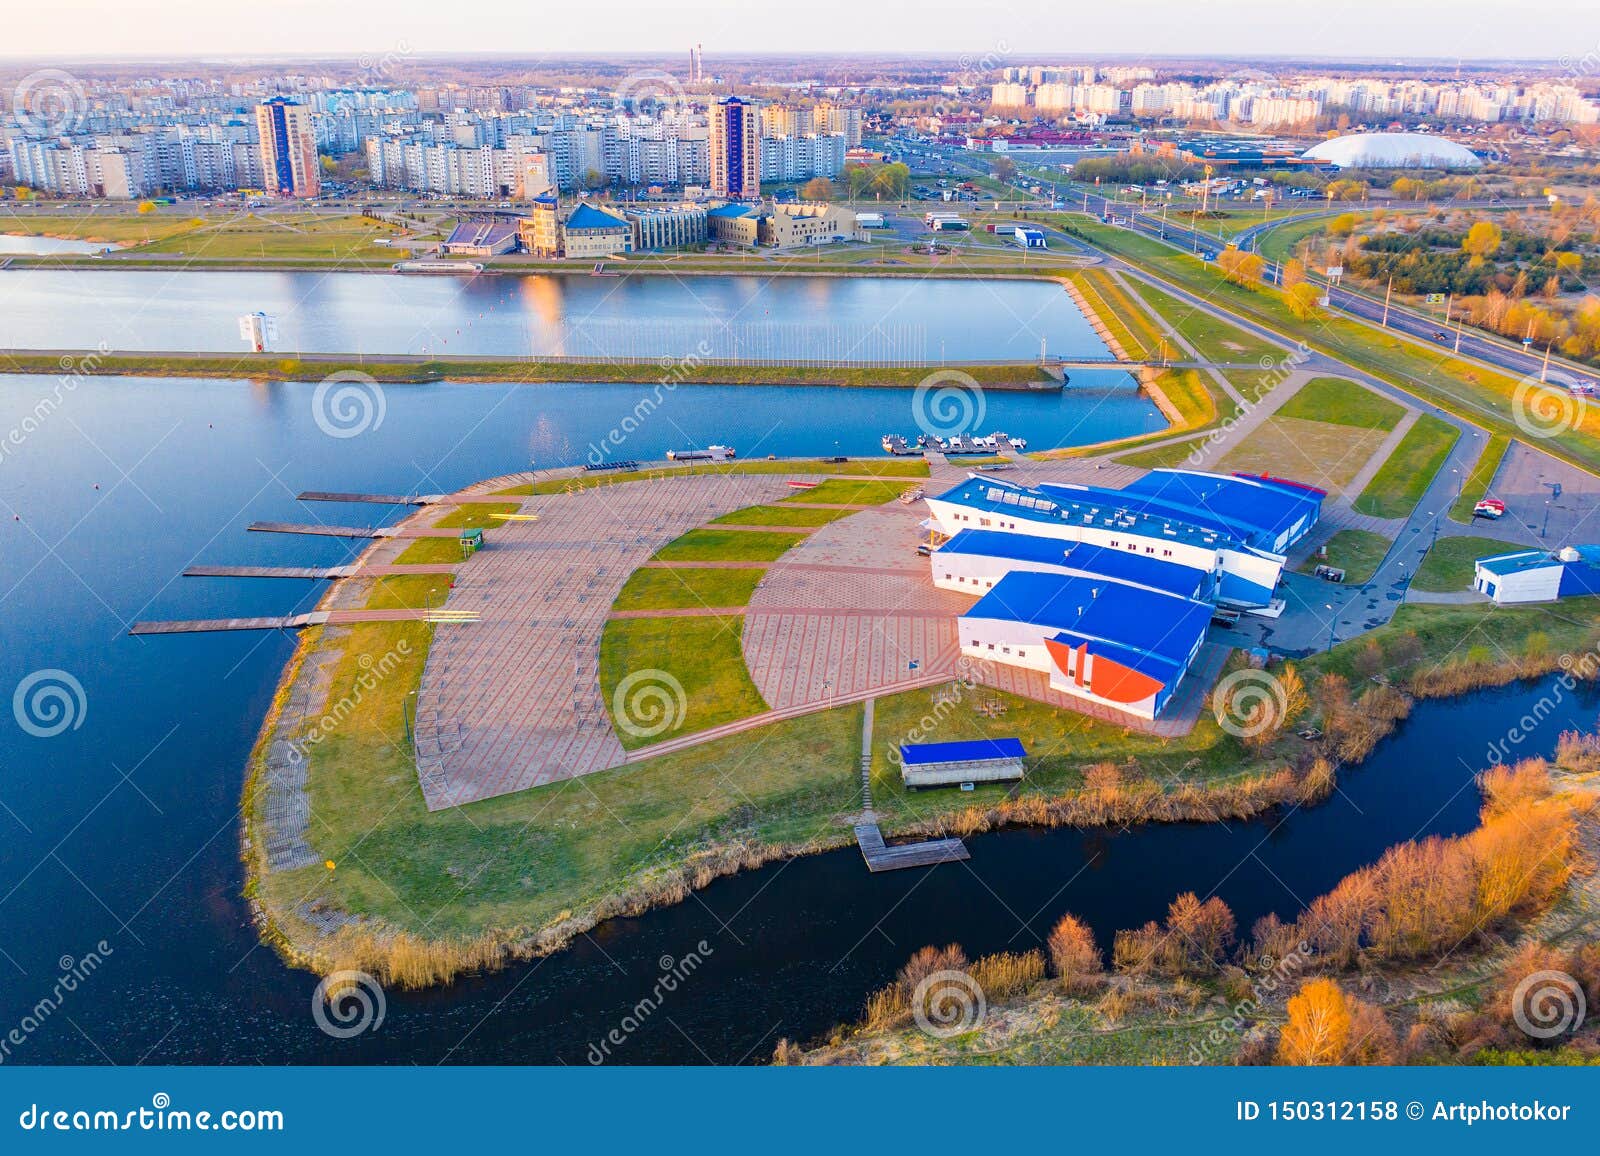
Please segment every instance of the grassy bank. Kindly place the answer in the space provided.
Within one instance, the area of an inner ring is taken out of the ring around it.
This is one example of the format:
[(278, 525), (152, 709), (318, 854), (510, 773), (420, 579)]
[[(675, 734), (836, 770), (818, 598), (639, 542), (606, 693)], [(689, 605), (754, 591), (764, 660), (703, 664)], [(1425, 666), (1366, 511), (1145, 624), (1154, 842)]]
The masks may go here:
[(1414, 589), (1431, 592), (1453, 592), (1469, 590), (1472, 586), (1476, 558), (1520, 551), (1527, 548), (1516, 543), (1484, 537), (1441, 537), (1429, 549), (1418, 567), (1411, 584)]
[[(45, 375), (236, 378), (281, 381), (318, 381), (336, 371), (357, 370), (384, 384), (419, 384), (439, 381), (527, 383), (657, 384), (668, 380), (675, 384), (808, 385), (855, 388), (914, 387), (936, 367), (845, 368), (698, 364), (688, 371), (664, 370), (654, 361), (636, 363), (551, 361), (536, 359), (337, 354), (286, 357), (278, 354), (99, 353), (88, 349), (42, 354), (21, 350), (0, 351), (0, 372)], [(1060, 383), (1028, 365), (963, 365), (960, 370), (988, 389), (1060, 389)], [(679, 380), (687, 371), (694, 380)]]
[(505, 488), (494, 492), (496, 496), (530, 496), (560, 494), (600, 486), (667, 479), (671, 477), (728, 474), (865, 475), (875, 477), (927, 478), (930, 467), (920, 458), (887, 458), (883, 459), (853, 459), (835, 463), (800, 459), (738, 461), (718, 464), (698, 463), (681, 466), (657, 463), (635, 471), (581, 472)]
[[(1493, 432), (1515, 437), (1511, 400), (1519, 379), (1480, 363), (1451, 355), (1427, 343), (1413, 341), (1336, 313), (1305, 320), (1294, 317), (1277, 291), (1228, 282), (1212, 265), (1176, 251), (1158, 241), (1084, 217), (1072, 217), (1068, 227), (1085, 240), (1215, 304), (1331, 356), (1346, 359), (1387, 382)], [(1600, 410), (1590, 406), (1576, 426), (1544, 441), (1544, 448), (1591, 472), (1600, 471)]]
[(1456, 522), (1470, 525), (1473, 521), (1473, 509), (1479, 501), (1490, 495), (1490, 487), (1511, 445), (1511, 438), (1503, 433), (1490, 436), (1466, 480), (1459, 495), (1449, 510), (1449, 517)]
[(1423, 414), (1406, 434), (1354, 503), (1355, 512), (1383, 518), (1402, 518), (1408, 515), (1423, 495), (1446, 460), (1460, 433), (1453, 425), (1429, 414)]

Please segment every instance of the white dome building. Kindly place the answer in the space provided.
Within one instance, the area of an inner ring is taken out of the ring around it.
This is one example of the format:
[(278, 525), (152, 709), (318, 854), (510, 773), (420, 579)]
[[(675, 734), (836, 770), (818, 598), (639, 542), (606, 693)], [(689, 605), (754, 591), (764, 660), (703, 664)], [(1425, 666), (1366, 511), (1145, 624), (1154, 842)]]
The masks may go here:
[(1324, 141), (1303, 153), (1304, 159), (1333, 164), (1340, 168), (1381, 169), (1463, 169), (1480, 167), (1482, 161), (1467, 148), (1455, 142), (1428, 134), (1376, 132), (1353, 134)]

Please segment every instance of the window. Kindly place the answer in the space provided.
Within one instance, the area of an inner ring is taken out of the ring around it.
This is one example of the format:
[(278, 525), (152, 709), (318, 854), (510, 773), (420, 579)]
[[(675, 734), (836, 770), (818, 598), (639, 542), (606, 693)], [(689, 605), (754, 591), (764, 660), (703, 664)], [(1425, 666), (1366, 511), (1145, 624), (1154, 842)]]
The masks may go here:
[(1147, 546), (1145, 549), (1146, 554), (1151, 555), (1155, 554), (1155, 548), (1152, 546)]
[(1002, 647), (1002, 653), (1009, 655), (1011, 652), (1011, 647)]
[(995, 650), (995, 644), (991, 643), (987, 645), (987, 649), (991, 651)]
[(1171, 557), (1173, 552), (1169, 549), (1163, 549), (1163, 557)]
[(980, 527), (989, 527), (991, 524), (991, 519), (987, 518), (980, 518), (979, 523)]

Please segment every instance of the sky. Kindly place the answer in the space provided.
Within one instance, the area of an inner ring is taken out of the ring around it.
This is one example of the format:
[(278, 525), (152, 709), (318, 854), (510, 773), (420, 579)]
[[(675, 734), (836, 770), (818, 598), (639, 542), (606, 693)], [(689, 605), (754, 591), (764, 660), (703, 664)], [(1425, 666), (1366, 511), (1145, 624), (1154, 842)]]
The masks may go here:
[(5, 15), (0, 57), (55, 59), (83, 56), (331, 55), (393, 52), (542, 54), (681, 51), (699, 40), (712, 62), (717, 52), (807, 52), (940, 53), (1024, 63), (1052, 54), (1355, 56), (1403, 61), (1409, 58), (1600, 60), (1600, 12), (1587, 0), (1207, 0), (879, 0), (807, 0), (803, 4), (750, 0), (609, 0), (591, 5), (550, 0), (470, 0), (459, 10), (433, 0), (18, 0)]

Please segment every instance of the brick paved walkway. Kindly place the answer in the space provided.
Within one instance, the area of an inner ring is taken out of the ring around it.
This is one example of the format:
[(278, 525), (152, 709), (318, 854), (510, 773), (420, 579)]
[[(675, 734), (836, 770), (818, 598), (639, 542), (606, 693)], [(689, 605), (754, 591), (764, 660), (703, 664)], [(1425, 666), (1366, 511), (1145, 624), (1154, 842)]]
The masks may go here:
[(496, 529), (468, 566), (470, 581), (458, 583), (447, 602), (448, 609), (478, 611), (479, 622), (438, 629), (418, 694), (416, 739), (419, 777), (430, 810), (463, 804), (619, 765), (625, 760), (601, 696), (598, 674), (600, 638), (607, 615), (624, 582), (654, 551), (683, 532), (731, 510), (787, 495), (786, 475), (709, 475), (613, 485), (521, 500), (521, 512), (541, 515), (538, 522), (511, 522)]
[(973, 599), (933, 588), (926, 563), (916, 553), (925, 506), (893, 503), (854, 514), (821, 528), (771, 567), (748, 606), (743, 646), (757, 688), (774, 709), (827, 705), (840, 697), (892, 691), (953, 674), (957, 653), (955, 619)]

